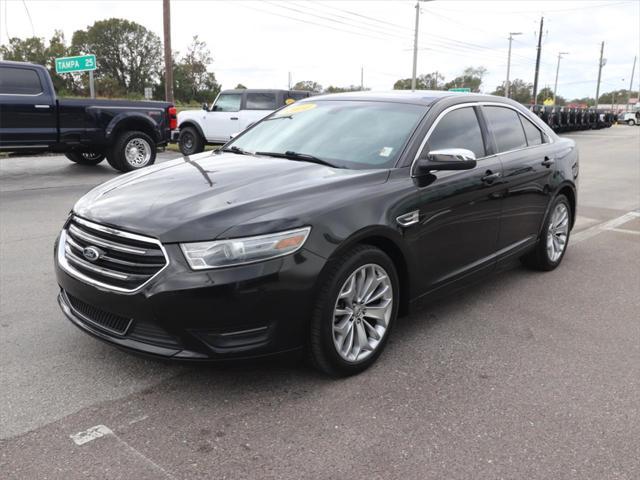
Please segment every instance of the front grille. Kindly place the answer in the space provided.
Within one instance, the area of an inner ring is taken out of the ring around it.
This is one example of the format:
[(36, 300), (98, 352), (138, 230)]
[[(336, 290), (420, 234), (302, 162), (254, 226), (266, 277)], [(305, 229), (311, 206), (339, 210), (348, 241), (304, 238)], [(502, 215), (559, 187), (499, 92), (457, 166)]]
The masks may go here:
[(68, 302), (76, 315), (80, 320), (98, 327), (112, 333), (120, 335), (124, 335), (131, 324), (132, 320), (109, 312), (104, 311), (85, 302), (65, 292)]
[(76, 271), (85, 277), (115, 290), (128, 292), (136, 290), (154, 276), (168, 263), (159, 241), (155, 239), (110, 228), (74, 216), (69, 222), (63, 236), (64, 259), (71, 274)]

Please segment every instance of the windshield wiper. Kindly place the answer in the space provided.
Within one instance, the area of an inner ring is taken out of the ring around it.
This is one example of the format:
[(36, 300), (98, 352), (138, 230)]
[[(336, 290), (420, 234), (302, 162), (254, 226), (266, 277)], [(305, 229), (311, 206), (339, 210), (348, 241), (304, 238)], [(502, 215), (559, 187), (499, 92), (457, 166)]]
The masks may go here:
[(300, 161), (306, 161), (319, 164), (324, 165), (335, 168), (344, 168), (312, 155), (308, 154), (300, 153), (292, 151), (285, 151), (284, 153), (276, 152), (256, 152), (255, 155), (261, 155), (274, 157), (279, 158), (283, 158)]
[(251, 155), (251, 153), (244, 150), (236, 146), (232, 146), (227, 148), (222, 148), (217, 151), (222, 152), (229, 152), (237, 154), (246, 155)]

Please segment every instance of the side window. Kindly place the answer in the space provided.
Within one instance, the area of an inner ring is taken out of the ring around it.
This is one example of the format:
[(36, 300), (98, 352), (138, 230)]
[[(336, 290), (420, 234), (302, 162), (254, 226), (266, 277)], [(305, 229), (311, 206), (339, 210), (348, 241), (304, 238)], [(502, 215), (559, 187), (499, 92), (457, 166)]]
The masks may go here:
[(519, 119), (519, 115), (516, 111), (503, 107), (483, 107), (483, 111), (493, 133), (499, 153), (521, 148), (526, 147), (527, 143), (522, 125)]
[(246, 110), (274, 110), (277, 108), (276, 93), (263, 92), (265, 93), (246, 93)]
[(215, 103), (213, 107), (213, 111), (228, 112), (236, 112), (240, 110), (241, 98), (241, 94), (220, 94)]
[(304, 98), (308, 98), (310, 95), (310, 93), (305, 91), (289, 91), (287, 95), (287, 97), (292, 99), (295, 100), (299, 100)]
[(471, 150), (475, 155), (477, 159), (485, 156), (485, 146), (475, 110), (471, 107), (464, 107), (452, 111), (446, 114), (439, 122), (429, 137), (427, 146), (429, 151), (450, 148), (461, 148)]
[(0, 94), (7, 94), (37, 95), (43, 91), (39, 77), (36, 71), (31, 69), (18, 68), (0, 67)]
[(523, 116), (520, 116), (525, 133), (528, 145), (530, 146), (537, 145), (544, 143), (544, 138), (542, 132), (529, 120)]

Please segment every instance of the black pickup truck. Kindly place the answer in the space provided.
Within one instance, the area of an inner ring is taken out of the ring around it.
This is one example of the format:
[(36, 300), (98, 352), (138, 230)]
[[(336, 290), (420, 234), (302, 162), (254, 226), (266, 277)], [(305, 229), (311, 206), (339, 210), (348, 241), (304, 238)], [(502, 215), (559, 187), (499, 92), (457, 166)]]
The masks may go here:
[(58, 99), (48, 72), (43, 66), (20, 62), (0, 61), (0, 151), (46, 151), (63, 153), (74, 162), (85, 165), (96, 165), (106, 158), (111, 166), (123, 172), (139, 169), (154, 163), (158, 146), (166, 145), (170, 139), (171, 131), (177, 127), (176, 109), (172, 104), (163, 102), (85, 99)]

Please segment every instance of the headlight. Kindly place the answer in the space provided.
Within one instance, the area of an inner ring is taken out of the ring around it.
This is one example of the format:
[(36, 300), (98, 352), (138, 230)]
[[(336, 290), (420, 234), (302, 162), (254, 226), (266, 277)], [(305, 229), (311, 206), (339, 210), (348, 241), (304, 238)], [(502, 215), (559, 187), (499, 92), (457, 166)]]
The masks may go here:
[(200, 270), (233, 266), (257, 262), (275, 258), (294, 253), (303, 246), (312, 227), (306, 227), (299, 229), (265, 235), (233, 239), (179, 244), (192, 270)]

